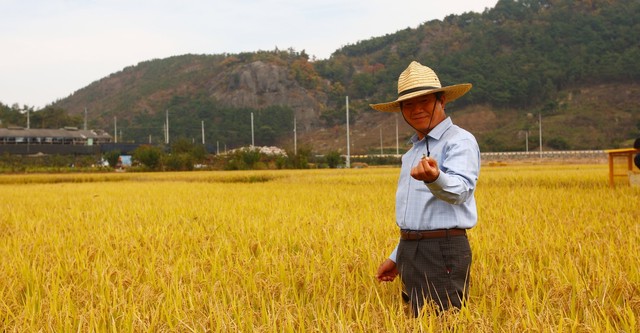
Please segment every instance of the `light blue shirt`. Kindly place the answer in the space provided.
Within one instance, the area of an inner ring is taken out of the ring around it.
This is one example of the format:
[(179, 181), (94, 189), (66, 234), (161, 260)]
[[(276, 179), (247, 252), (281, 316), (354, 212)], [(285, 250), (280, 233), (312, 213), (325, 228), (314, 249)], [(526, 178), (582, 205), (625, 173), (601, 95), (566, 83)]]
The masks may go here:
[[(479, 174), (480, 166), (480, 153), (478, 145), (473, 135), (467, 131), (453, 124), (452, 120), (448, 117), (435, 127), (421, 141), (416, 134), (411, 138), (412, 148), (402, 156), (402, 165), (396, 195), (396, 222), (400, 229), (417, 230), (430, 230), (455, 228), (468, 229), (473, 227), (477, 222), (477, 213), (474, 192)], [(410, 174), (411, 170), (427, 152), (425, 140), (429, 140), (430, 156), (437, 161), (440, 171), (439, 177), (433, 183), (428, 183), (412, 178)], [(396, 261), (397, 245), (390, 257), (391, 260)]]

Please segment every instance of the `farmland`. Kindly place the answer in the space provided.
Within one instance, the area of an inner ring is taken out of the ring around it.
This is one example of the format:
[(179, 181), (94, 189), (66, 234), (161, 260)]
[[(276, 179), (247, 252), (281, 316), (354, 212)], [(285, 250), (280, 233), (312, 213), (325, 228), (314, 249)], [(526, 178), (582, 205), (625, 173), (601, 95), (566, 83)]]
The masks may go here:
[(459, 312), (436, 315), (428, 311), (417, 320), (408, 316), (400, 297), (400, 282), (380, 284), (373, 278), (378, 265), (392, 250), (398, 237), (394, 219), (394, 199), (398, 169), (320, 170), (166, 173), (135, 173), (66, 175), (2, 175), (0, 183), (0, 332), (44, 331), (183, 332), (226, 331), (412, 332), (487, 332), (546, 331), (569, 332), (640, 331), (640, 188), (624, 187), (608, 188), (606, 165), (521, 165), (517, 166), (484, 166), (476, 193), (479, 215), (478, 225), (468, 233), (473, 251), (470, 304)]

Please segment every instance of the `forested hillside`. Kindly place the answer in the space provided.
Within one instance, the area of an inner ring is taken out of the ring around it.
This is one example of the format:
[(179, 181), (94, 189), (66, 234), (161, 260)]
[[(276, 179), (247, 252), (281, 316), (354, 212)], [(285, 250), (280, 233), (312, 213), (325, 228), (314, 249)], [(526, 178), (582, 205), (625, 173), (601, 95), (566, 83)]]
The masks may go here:
[[(410, 29), (360, 42), (337, 51), (332, 60), (318, 64), (318, 71), (331, 80), (348, 80), (351, 93), (363, 98), (395, 91), (393, 84), (399, 72), (407, 66), (407, 59), (416, 59), (436, 69), (447, 82), (471, 82), (476, 86), (468, 97), (459, 101), (465, 104), (486, 103), (493, 106), (520, 107), (538, 106), (556, 98), (558, 92), (569, 87), (616, 82), (637, 82), (640, 77), (640, 44), (636, 41), (640, 33), (640, 2), (627, 0), (599, 0), (585, 1), (557, 0), (502, 0), (492, 9), (481, 14), (473, 13), (447, 17), (444, 21), (430, 21), (415, 29)], [(342, 69), (350, 67), (358, 70), (345, 77)]]
[[(116, 117), (122, 141), (163, 142), (165, 115), (169, 111), (171, 136), (200, 140), (201, 125), (204, 121), (207, 140), (223, 142), (230, 147), (250, 144), (250, 113), (254, 114), (257, 145), (291, 145), (295, 116), (300, 143), (320, 152), (342, 150), (344, 146), (345, 96), (350, 96), (351, 129), (354, 133), (353, 152), (379, 151), (382, 139), (385, 149), (395, 147), (395, 116), (371, 111), (367, 104), (395, 99), (398, 74), (414, 59), (435, 69), (444, 85), (470, 81), (474, 86), (467, 96), (449, 105), (448, 112), (457, 123), (470, 130), (477, 137), (483, 151), (524, 150), (526, 137), (531, 149), (537, 149), (538, 118), (543, 118), (545, 149), (593, 149), (612, 148), (627, 144), (640, 134), (640, 46), (640, 2), (635, 0), (499, 0), (495, 7), (480, 13), (467, 13), (427, 22), (419, 26), (357, 42), (335, 51), (328, 60), (310, 59), (305, 52), (292, 49), (216, 55), (185, 55), (142, 62), (99, 80), (54, 103), (47, 110), (66, 110), (70, 115), (81, 116), (88, 109), (90, 127), (111, 131)], [(2, 125), (19, 124), (22, 118), (8, 115), (16, 108), (2, 107)], [(401, 141), (412, 131), (400, 124)], [(68, 117), (67, 122), (80, 122), (82, 117)]]

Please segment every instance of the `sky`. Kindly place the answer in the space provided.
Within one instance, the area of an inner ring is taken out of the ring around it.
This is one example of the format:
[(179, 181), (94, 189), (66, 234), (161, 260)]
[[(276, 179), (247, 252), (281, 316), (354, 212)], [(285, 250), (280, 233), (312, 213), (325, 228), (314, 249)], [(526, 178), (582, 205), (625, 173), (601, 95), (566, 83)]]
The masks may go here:
[(318, 59), (327, 59), (337, 49), (370, 38), (390, 34), (408, 27), (414, 28), (425, 22), (467, 12), (481, 12), (496, 5), (496, 0), (299, 0), (42, 0), (0, 0), (0, 103), (32, 107), (36, 110), (63, 98), (101, 78), (144, 61), (186, 54), (218, 54), (294, 48)]

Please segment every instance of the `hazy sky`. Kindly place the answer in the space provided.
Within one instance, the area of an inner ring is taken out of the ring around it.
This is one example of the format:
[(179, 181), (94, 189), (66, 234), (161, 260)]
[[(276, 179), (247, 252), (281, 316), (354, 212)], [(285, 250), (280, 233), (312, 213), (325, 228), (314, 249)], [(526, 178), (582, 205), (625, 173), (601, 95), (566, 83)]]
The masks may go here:
[(41, 108), (115, 72), (143, 61), (185, 54), (216, 54), (292, 48), (324, 60), (340, 47), (373, 37), (392, 33), (408, 27), (414, 28), (427, 21), (470, 11), (479, 12), (495, 6), (498, 0), (447, 0), (443, 1), (421, 0), (271, 0), (152, 0), (0, 0), (0, 102), (9, 105), (16, 103)]

